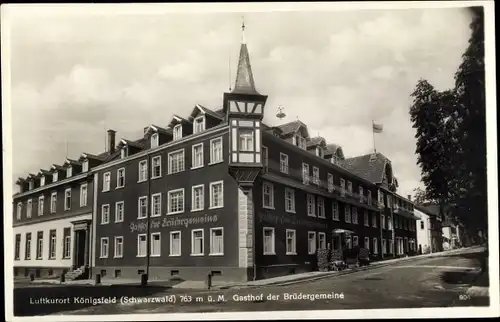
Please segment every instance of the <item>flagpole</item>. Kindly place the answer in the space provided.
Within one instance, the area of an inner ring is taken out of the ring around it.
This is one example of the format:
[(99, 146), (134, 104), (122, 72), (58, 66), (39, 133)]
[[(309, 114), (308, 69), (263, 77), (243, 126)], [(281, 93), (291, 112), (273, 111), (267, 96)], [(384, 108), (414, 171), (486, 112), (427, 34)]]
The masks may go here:
[(376, 153), (375, 135), (374, 124), (374, 120), (372, 120), (372, 129), (373, 141), (373, 145), (374, 153)]

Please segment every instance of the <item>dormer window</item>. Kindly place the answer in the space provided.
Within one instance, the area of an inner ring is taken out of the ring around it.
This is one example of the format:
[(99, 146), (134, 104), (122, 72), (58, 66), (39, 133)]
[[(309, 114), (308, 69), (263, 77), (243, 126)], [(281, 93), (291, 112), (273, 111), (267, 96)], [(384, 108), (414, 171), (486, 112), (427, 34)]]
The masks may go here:
[(29, 190), (35, 189), (34, 188), (34, 182), (35, 181), (31, 180), (29, 182)]
[(331, 158), (331, 163), (333, 164), (337, 164), (338, 162), (338, 157), (335, 155), (334, 154)]
[(316, 155), (319, 157), (323, 158), (323, 149), (320, 147), (316, 147)]
[(53, 173), (53, 182), (59, 181), (58, 180), (58, 172), (57, 171)]
[(128, 155), (128, 150), (127, 146), (124, 146), (121, 150), (121, 157), (122, 159), (127, 157)]
[(88, 169), (89, 164), (88, 160), (84, 160), (82, 164), (82, 172), (86, 172), (90, 169)]
[(153, 133), (151, 136), (151, 148), (155, 148), (158, 147), (159, 143), (159, 138), (158, 133)]
[(175, 126), (174, 125), (173, 132), (173, 140), (177, 140), (182, 138), (182, 126), (183, 125), (179, 124)]
[(195, 117), (193, 124), (193, 132), (194, 134), (202, 132), (205, 130), (205, 118), (204, 116), (200, 116), (196, 118)]
[(40, 186), (44, 186), (45, 184), (45, 176), (42, 176), (40, 180)]
[(70, 165), (66, 170), (66, 175), (67, 173), (66, 177), (71, 177), (72, 175), (72, 168)]
[(296, 136), (295, 134), (294, 141), (295, 141), (294, 144), (301, 148), (305, 150), (307, 149), (307, 146), (306, 139), (301, 136), (297, 134)]

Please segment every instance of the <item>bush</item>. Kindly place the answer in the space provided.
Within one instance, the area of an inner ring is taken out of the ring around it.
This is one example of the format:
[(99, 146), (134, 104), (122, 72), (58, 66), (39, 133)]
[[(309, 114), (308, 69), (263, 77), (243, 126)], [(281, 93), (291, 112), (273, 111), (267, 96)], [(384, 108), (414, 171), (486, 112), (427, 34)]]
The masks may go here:
[(324, 271), (328, 270), (329, 266), (331, 252), (327, 249), (320, 249), (322, 250), (317, 250), (316, 254), (316, 258), (318, 270), (323, 271)]

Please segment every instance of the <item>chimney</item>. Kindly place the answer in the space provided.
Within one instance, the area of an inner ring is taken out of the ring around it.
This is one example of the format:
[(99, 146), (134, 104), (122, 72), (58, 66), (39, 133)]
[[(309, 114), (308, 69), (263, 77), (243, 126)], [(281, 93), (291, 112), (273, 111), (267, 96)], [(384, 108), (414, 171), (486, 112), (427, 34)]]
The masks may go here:
[(408, 199), (408, 200), (412, 201), (411, 195), (407, 195)]
[(108, 152), (110, 153), (114, 153), (115, 149), (115, 135), (116, 131), (110, 129), (106, 132), (108, 132)]

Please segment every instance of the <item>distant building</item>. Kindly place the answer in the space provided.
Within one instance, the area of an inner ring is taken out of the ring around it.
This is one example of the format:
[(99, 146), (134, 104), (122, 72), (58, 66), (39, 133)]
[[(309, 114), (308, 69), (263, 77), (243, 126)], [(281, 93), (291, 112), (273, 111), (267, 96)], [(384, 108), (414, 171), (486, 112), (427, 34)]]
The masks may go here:
[(463, 246), (464, 242), (464, 235), (463, 226), (457, 223), (452, 222), (450, 219), (445, 219), (442, 226), (443, 244), (443, 248), (444, 250), (457, 248)]
[(417, 222), (417, 239), (419, 251), (423, 253), (431, 253), (443, 251), (442, 224), (442, 220), (439, 213), (439, 206), (430, 204), (423, 204), (421, 205), (415, 205), (415, 214), (421, 218)]

